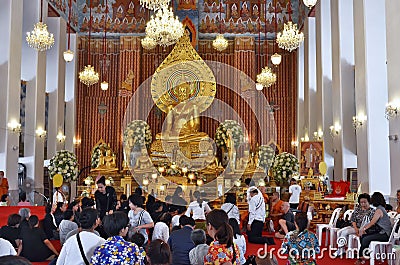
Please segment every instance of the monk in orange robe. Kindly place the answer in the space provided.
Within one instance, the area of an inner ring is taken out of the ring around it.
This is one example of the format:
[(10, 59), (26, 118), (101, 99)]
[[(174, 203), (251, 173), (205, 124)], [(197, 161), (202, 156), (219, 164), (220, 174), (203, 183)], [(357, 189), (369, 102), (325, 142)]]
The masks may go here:
[(0, 198), (3, 194), (7, 194), (8, 192), (9, 184), (8, 186), (8, 181), (5, 177), (4, 179), (4, 171), (0, 171)]
[(281, 207), (283, 203), (283, 201), (279, 199), (279, 194), (278, 192), (274, 192), (270, 197), (271, 206), (269, 215), (274, 224), (274, 228), (276, 232), (279, 228), (279, 220), (283, 214)]

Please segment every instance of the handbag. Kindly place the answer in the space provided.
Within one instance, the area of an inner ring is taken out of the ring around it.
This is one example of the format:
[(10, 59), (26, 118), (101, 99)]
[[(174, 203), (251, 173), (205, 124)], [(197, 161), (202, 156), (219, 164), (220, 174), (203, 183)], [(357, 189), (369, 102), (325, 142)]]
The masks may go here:
[[(376, 224), (375, 224), (369, 228), (365, 230), (366, 235), (377, 234), (381, 231), (381, 228)], [(366, 214), (364, 217), (360, 228), (362, 228), (366, 226), (366, 225), (370, 223), (370, 219)]]

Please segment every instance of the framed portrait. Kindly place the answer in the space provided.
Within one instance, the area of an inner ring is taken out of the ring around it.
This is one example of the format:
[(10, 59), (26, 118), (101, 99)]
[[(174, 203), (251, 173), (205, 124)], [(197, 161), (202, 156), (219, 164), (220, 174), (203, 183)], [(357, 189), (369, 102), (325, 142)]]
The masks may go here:
[(357, 168), (347, 168), (347, 180), (350, 184), (350, 191), (353, 192), (357, 192), (358, 187), (358, 183)]
[(319, 167), (319, 163), (324, 161), (324, 146), (323, 141), (308, 141), (306, 142), (300, 142), (300, 161), (299, 159), (300, 167), (300, 175), (307, 176), (312, 172), (312, 176), (320, 176)]

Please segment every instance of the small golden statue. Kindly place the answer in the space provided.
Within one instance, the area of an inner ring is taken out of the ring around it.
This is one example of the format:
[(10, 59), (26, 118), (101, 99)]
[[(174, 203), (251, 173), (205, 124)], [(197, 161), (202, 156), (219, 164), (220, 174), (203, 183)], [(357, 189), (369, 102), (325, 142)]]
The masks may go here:
[(215, 169), (219, 167), (219, 165), (218, 158), (214, 156), (213, 151), (212, 149), (208, 149), (207, 152), (207, 156), (204, 157), (204, 167), (208, 169)]
[(312, 178), (314, 174), (313, 169), (310, 167), (308, 171), (308, 178)]
[(137, 172), (150, 172), (153, 165), (151, 160), (147, 153), (147, 149), (146, 148), (142, 148), (141, 151), (141, 156), (139, 156), (136, 160), (136, 164), (134, 168), (134, 171)]
[(116, 159), (115, 154), (112, 153), (111, 149), (109, 149), (105, 151), (105, 155), (102, 151), (99, 157), (99, 162), (96, 168), (91, 171), (95, 172), (104, 172), (111, 173), (119, 171), (116, 165)]
[(237, 162), (237, 169), (241, 170), (245, 170), (247, 168), (251, 168), (253, 166), (252, 163), (250, 154), (249, 150), (244, 150), (243, 155), (243, 157), (239, 158)]

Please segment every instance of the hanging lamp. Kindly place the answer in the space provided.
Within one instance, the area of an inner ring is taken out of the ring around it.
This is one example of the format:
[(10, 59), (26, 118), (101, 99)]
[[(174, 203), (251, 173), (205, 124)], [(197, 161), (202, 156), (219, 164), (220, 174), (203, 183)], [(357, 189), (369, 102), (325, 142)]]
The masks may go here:
[(298, 48), (303, 41), (304, 41), (304, 37), (303, 33), (299, 31), (296, 24), (292, 22), (291, 13), (292, 13), (291, 6), (291, 2), (289, 1), (288, 5), (289, 5), (288, 9), (289, 15), (289, 20), (288, 22), (284, 24), (284, 28), (283, 31), (278, 33), (277, 36), (276, 42), (278, 43), (279, 48), (284, 49), (290, 52)]
[(42, 15), (43, 11), (42, 8), (43, 4), (43, 0), (41, 1), (40, 10), (40, 14), (39, 16), (40, 18), (39, 22), (34, 25), (34, 28), (31, 32), (27, 32), (26, 40), (29, 46), (30, 47), (35, 49), (38, 51), (45, 51), (51, 48), (54, 44), (54, 38), (53, 34), (48, 32), (46, 24), (42, 22)]
[[(281, 55), (276, 52), (277, 48), (277, 44), (275, 40), (274, 47), (274, 53), (271, 57), (271, 61), (273, 65), (277, 66), (281, 63), (282, 57)], [(275, 17), (274, 15), (275, 22), (274, 27), (275, 25), (275, 34), (277, 34), (277, 5), (276, 1), (278, 0), (274, 0), (274, 11)]]
[(100, 84), (101, 90), (105, 91), (108, 90), (109, 86), (108, 82), (106, 81), (105, 74), (107, 72), (107, 68), (105, 71), (106, 64), (107, 48), (106, 38), (107, 34), (107, 26), (108, 8), (108, 0), (105, 0), (106, 10), (105, 15), (104, 28), (103, 47), (103, 57), (102, 74), (103, 82)]
[(317, 0), (303, 0), (303, 2), (310, 10), (317, 2)]
[(268, 48), (267, 29), (266, 25), (267, 21), (267, 17), (266, 13), (267, 11), (267, 7), (265, 4), (265, 13), (264, 11), (265, 19), (265, 53), (266, 61), (265, 65), (260, 74), (257, 75), (257, 83), (261, 84), (266, 88), (270, 87), (272, 85), (276, 82), (276, 75), (268, 65)]
[(215, 49), (221, 52), (221, 51), (225, 50), (228, 46), (228, 42), (224, 37), (222, 33), (222, 0), (220, 0), (220, 4), (219, 11), (220, 14), (219, 19), (219, 33), (216, 38), (217, 39), (213, 40), (213, 44), (212, 44), (214, 48)]
[(63, 53), (63, 57), (66, 62), (71, 62), (74, 58), (74, 53), (71, 49), (70, 51), (70, 42), (71, 24), (70, 26), (71, 20), (72, 2), (72, 0), (69, 0), (69, 5), (68, 22), (68, 49)]
[(88, 49), (88, 65), (85, 66), (83, 70), (79, 73), (79, 78), (82, 83), (88, 86), (98, 83), (99, 79), (99, 74), (95, 71), (93, 65), (92, 67), (90, 63), (91, 59), (91, 48), (90, 50), (91, 44), (91, 37), (92, 17), (92, 4), (91, 0), (89, 0), (90, 12), (89, 28)]
[[(258, 22), (258, 59), (257, 61), (258, 65), (258, 69), (261, 69), (261, 34), (261, 19), (259, 19)], [(263, 88), (264, 87), (263, 84), (259, 83), (258, 76), (257, 77), (256, 90), (261, 91)], [(261, 14), (261, 4), (260, 0), (258, 1), (259, 7), (259, 14)]]

